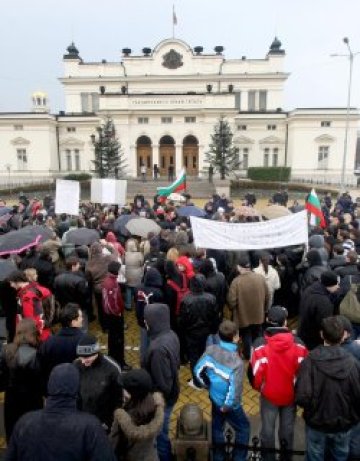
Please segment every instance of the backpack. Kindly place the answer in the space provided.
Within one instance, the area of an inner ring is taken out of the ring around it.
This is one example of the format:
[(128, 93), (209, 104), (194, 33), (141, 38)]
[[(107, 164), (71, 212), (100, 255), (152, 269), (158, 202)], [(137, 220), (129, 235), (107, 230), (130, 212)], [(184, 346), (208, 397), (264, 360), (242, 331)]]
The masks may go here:
[[(103, 301), (102, 306), (103, 310), (106, 315), (121, 316), (122, 314), (122, 306), (118, 303), (118, 299), (120, 288), (118, 284), (116, 284), (113, 289), (109, 290), (105, 288), (102, 288), (102, 299)], [(121, 298), (121, 293), (120, 296)]]
[(35, 306), (35, 312), (41, 315), (42, 319), (44, 322), (44, 328), (51, 328), (52, 325), (58, 321), (59, 309), (59, 305), (55, 299), (55, 296), (51, 293), (47, 296), (43, 296), (42, 292), (36, 287), (31, 287), (30, 289), (36, 296), (36, 300), (34, 300)]
[(350, 288), (349, 290), (340, 304), (339, 311), (340, 315), (342, 315), (349, 319), (353, 323), (360, 323), (360, 304), (359, 300), (360, 296), (360, 284), (354, 283), (353, 284), (350, 276)]
[(182, 277), (182, 287), (180, 287), (172, 280), (168, 280), (167, 283), (170, 287), (176, 291), (176, 305), (175, 314), (178, 315), (180, 311), (180, 307), (181, 303), (184, 298), (190, 291), (188, 287), (187, 280), (185, 274), (181, 273)]

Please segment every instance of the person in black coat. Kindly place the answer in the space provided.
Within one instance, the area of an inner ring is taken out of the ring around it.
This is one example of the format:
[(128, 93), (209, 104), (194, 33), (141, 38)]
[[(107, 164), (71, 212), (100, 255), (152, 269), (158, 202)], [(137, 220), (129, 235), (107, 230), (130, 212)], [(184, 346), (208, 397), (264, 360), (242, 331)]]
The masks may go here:
[(322, 264), (321, 257), (317, 249), (311, 249), (306, 256), (308, 266), (306, 270), (304, 266), (305, 271), (301, 277), (300, 275), (300, 288), (302, 293), (312, 284), (316, 281), (320, 281), (321, 274), (327, 270), (327, 267)]
[(323, 342), (320, 333), (322, 319), (335, 315), (335, 297), (339, 287), (339, 283), (338, 276), (332, 271), (326, 271), (321, 276), (321, 281), (316, 281), (309, 287), (305, 291), (302, 296), (300, 304), (299, 321), (298, 335), (305, 344), (310, 351)]
[(206, 341), (209, 335), (217, 332), (220, 321), (220, 314), (215, 296), (204, 291), (206, 282), (205, 276), (201, 274), (196, 274), (190, 281), (190, 293), (185, 296), (181, 303), (178, 321), (180, 331), (185, 331), (184, 336), (193, 379), (188, 381), (190, 386), (201, 387), (194, 374), (193, 369), (197, 362), (204, 352), (206, 347)]
[(107, 438), (104, 430), (96, 417), (80, 411), (76, 407), (76, 399), (79, 388), (79, 374), (73, 364), (61, 364), (54, 368), (50, 376), (48, 387), (48, 397), (46, 403), (46, 407), (42, 410), (28, 413), (21, 418), (16, 426), (10, 441), (6, 455), (6, 461), (57, 461), (61, 460), (86, 461), (116, 461), (114, 453)]
[(213, 262), (209, 259), (204, 259), (200, 267), (199, 272), (204, 275), (206, 279), (205, 284), (204, 291), (211, 294), (215, 296), (217, 304), (218, 311), (220, 315), (220, 320), (222, 319), (224, 306), (225, 306), (228, 289), (228, 286), (225, 277), (223, 273), (215, 270)]
[(79, 305), (74, 303), (68, 303), (62, 310), (60, 314), (60, 320), (62, 327), (57, 334), (49, 337), (47, 341), (43, 342), (40, 347), (40, 356), (42, 365), (46, 379), (47, 380), (53, 368), (62, 363), (72, 363), (77, 357), (77, 345), (84, 334), (82, 330), (82, 312)]
[(120, 375), (121, 371), (119, 365), (109, 357), (100, 353), (100, 346), (95, 337), (89, 334), (85, 334), (80, 340), (77, 347), (77, 354), (79, 357), (74, 363), (80, 374), (80, 394), (79, 404), (82, 410), (92, 414), (98, 417), (108, 433), (112, 425), (114, 415), (114, 411), (122, 406), (122, 388), (120, 384)]

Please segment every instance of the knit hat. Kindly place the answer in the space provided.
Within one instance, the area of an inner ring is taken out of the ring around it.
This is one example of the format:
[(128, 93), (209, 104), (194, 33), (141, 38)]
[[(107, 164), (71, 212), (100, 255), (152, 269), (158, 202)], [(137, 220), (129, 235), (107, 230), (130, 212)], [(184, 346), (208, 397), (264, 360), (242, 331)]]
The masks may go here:
[(338, 284), (338, 278), (337, 274), (333, 271), (326, 271), (321, 274), (321, 284), (325, 286), (326, 287), (332, 287)]
[(77, 346), (77, 355), (81, 357), (86, 357), (94, 355), (100, 352), (100, 347), (99, 343), (96, 338), (92, 335), (87, 333), (81, 338)]
[(250, 260), (248, 256), (244, 254), (238, 258), (238, 265), (243, 268), (249, 268), (251, 267), (250, 262)]
[(125, 373), (121, 373), (119, 380), (120, 380), (120, 385), (129, 392), (132, 397), (136, 397), (142, 399), (149, 393), (153, 391), (153, 385), (152, 380), (150, 374), (146, 370), (142, 369), (134, 369)]
[(285, 321), (286, 320), (288, 316), (288, 312), (286, 308), (282, 306), (278, 305), (271, 306), (267, 314), (267, 318), (269, 323), (278, 325), (279, 326), (283, 326)]
[(121, 263), (120, 263), (117, 261), (111, 261), (108, 265), (108, 272), (115, 275), (118, 275), (118, 273), (121, 267)]

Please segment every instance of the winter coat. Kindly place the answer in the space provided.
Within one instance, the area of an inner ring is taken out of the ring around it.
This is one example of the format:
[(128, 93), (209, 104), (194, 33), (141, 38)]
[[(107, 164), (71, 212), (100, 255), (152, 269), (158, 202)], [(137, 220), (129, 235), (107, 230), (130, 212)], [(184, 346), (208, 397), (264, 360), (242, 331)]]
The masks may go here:
[(173, 404), (177, 401), (179, 393), (179, 383), (178, 372), (180, 365), (180, 344), (177, 336), (170, 328), (170, 318), (169, 307), (164, 304), (153, 304), (145, 307), (144, 316), (148, 326), (148, 334), (150, 343), (144, 359), (143, 367), (148, 371), (152, 378), (155, 390), (162, 393), (167, 404)]
[(11, 348), (13, 345), (5, 345), (0, 360), (0, 373), (2, 390), (5, 390), (4, 413), (6, 435), (8, 440), (16, 423), (21, 416), (27, 412), (39, 409), (43, 407), (43, 403), (44, 387), (42, 377), (42, 372), (38, 352), (35, 348), (27, 344), (21, 344), (17, 350), (12, 361), (7, 353), (7, 348)]
[(324, 285), (319, 282), (314, 282), (311, 286), (306, 289), (301, 298), (299, 313), (299, 323), (298, 334), (308, 349), (312, 349), (319, 345), (323, 342), (320, 335), (321, 323), (324, 318), (331, 316), (335, 314), (335, 308), (329, 292)]
[(219, 312), (222, 313), (226, 302), (226, 298), (228, 290), (228, 286), (224, 274), (220, 272), (217, 272), (214, 270), (207, 272), (203, 265), (200, 269), (200, 272), (204, 274), (206, 278), (205, 287), (205, 292), (209, 293), (215, 296), (217, 303)]
[(273, 299), (275, 291), (279, 289), (281, 285), (280, 286), (280, 281), (278, 273), (270, 264), (268, 267), (268, 272), (266, 273), (263, 266), (261, 262), (260, 262), (259, 266), (254, 269), (254, 272), (263, 276), (264, 277), (268, 288), (269, 294), (269, 299), (268, 306), (266, 307), (270, 307), (272, 304)]
[(119, 383), (120, 369), (119, 365), (109, 357), (99, 353), (98, 357), (92, 365), (88, 367), (83, 366), (78, 358), (74, 363), (80, 374), (80, 406), (82, 410), (94, 415), (96, 415), (109, 431), (112, 425), (114, 410), (122, 406), (122, 389)]
[(59, 364), (64, 363), (72, 363), (77, 357), (76, 349), (79, 342), (84, 333), (80, 328), (70, 327), (64, 327), (59, 330), (57, 334), (52, 336), (46, 341), (41, 344), (39, 352), (41, 362), (44, 374), (47, 380), (53, 368)]
[(206, 279), (203, 275), (197, 274), (191, 279), (190, 284), (191, 292), (184, 297), (181, 303), (179, 315), (178, 319), (179, 331), (183, 331), (185, 336), (193, 338), (194, 340), (203, 338), (206, 339), (209, 334), (215, 334), (218, 329), (220, 319), (220, 315), (217, 304), (216, 299), (212, 294), (204, 292)]
[(321, 346), (315, 348), (303, 362), (300, 367), (296, 384), (296, 403), (304, 409), (303, 416), (307, 425), (318, 431), (332, 433), (349, 430), (353, 426), (360, 421), (360, 367), (355, 358), (339, 345), (333, 346)]
[(117, 254), (104, 255), (102, 252), (102, 246), (98, 243), (93, 243), (90, 248), (90, 258), (86, 266), (86, 274), (91, 283), (93, 290), (97, 293), (101, 293), (101, 283), (105, 278), (108, 272), (108, 264), (112, 261), (117, 260)]
[(120, 244), (116, 238), (115, 234), (113, 232), (109, 231), (106, 236), (106, 242), (107, 242), (113, 246), (117, 252), (119, 256), (123, 256), (125, 254), (125, 250), (123, 246)]
[(118, 460), (125, 461), (158, 461), (158, 456), (155, 444), (156, 437), (160, 432), (163, 424), (164, 416), (164, 401), (160, 393), (155, 393), (153, 395), (156, 407), (154, 418), (148, 424), (136, 425), (127, 411), (123, 409), (119, 409), (115, 411), (114, 420), (110, 436), (110, 440), (113, 447), (118, 456)]
[(77, 272), (67, 271), (56, 276), (54, 282), (54, 289), (55, 297), (62, 307), (69, 303), (74, 303), (79, 304), (82, 309), (85, 310), (90, 302), (90, 288), (85, 276), (82, 272)]
[(251, 384), (256, 390), (260, 391), (263, 396), (274, 405), (279, 406), (287, 406), (293, 404), (295, 395), (294, 390), (294, 382), (301, 362), (308, 354), (307, 350), (301, 341), (292, 334), (287, 328), (281, 327), (269, 327), (265, 332), (264, 337), (257, 339), (254, 343), (248, 370), (248, 376)]
[(79, 385), (79, 375), (71, 364), (63, 364), (53, 372), (49, 381), (48, 390), (49, 396), (46, 402), (46, 407), (42, 410), (29, 412), (21, 418), (16, 426), (7, 451), (6, 461), (116, 461), (115, 456), (107, 439), (105, 432), (97, 418), (76, 409), (76, 397)]
[(103, 309), (104, 313), (108, 315), (121, 316), (124, 310), (124, 304), (122, 296), (121, 290), (117, 281), (118, 276), (114, 274), (109, 273), (103, 281), (101, 287), (102, 285), (102, 289)]
[(316, 249), (318, 252), (321, 258), (322, 264), (325, 266), (327, 266), (329, 258), (329, 254), (325, 248), (325, 241), (323, 235), (320, 235), (316, 234), (309, 237), (309, 248), (312, 249)]
[(146, 304), (147, 304), (145, 299), (144, 294), (148, 297), (148, 304), (163, 303), (164, 301), (164, 296), (162, 288), (163, 286), (163, 280), (159, 271), (153, 267), (149, 267), (145, 274), (143, 283), (137, 287), (136, 292), (136, 312), (137, 322), (140, 327), (145, 328), (144, 321), (144, 309)]
[(228, 304), (233, 311), (234, 321), (239, 328), (243, 328), (252, 325), (261, 325), (265, 319), (265, 309), (267, 308), (269, 301), (269, 292), (264, 277), (251, 271), (248, 271), (236, 277), (231, 283), (228, 295)]
[(125, 256), (125, 268), (126, 284), (131, 287), (135, 287), (140, 284), (143, 276), (143, 272), (144, 258), (141, 252), (136, 250), (134, 251), (126, 251)]

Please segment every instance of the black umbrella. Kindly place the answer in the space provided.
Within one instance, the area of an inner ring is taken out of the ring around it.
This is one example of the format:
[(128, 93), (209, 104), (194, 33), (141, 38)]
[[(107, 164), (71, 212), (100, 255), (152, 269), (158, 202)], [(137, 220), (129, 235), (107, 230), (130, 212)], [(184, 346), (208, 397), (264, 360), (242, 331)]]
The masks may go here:
[(17, 269), (16, 265), (9, 259), (0, 259), (0, 282), (5, 280), (11, 273)]
[(9, 213), (13, 212), (13, 208), (7, 207), (0, 207), (0, 216), (2, 216)]
[(69, 231), (66, 235), (66, 243), (70, 243), (76, 246), (86, 245), (87, 247), (93, 243), (98, 241), (100, 237), (98, 232), (94, 229), (85, 228), (85, 227), (83, 228), (73, 229)]
[(128, 236), (131, 234), (130, 233), (126, 227), (126, 225), (130, 220), (139, 218), (139, 216), (131, 214), (126, 214), (124, 215), (120, 215), (116, 220), (114, 224), (114, 230), (118, 233), (122, 234), (124, 236)]
[(18, 254), (51, 238), (53, 233), (50, 229), (42, 226), (27, 226), (18, 230), (12, 231), (0, 236), (0, 256), (4, 255), (13, 254)]
[(176, 209), (176, 212), (178, 216), (183, 217), (189, 217), (191, 216), (196, 217), (200, 217), (201, 218), (206, 216), (206, 212), (202, 209), (195, 206), (190, 205), (188, 206), (180, 207)]

